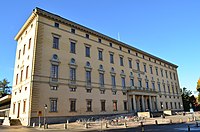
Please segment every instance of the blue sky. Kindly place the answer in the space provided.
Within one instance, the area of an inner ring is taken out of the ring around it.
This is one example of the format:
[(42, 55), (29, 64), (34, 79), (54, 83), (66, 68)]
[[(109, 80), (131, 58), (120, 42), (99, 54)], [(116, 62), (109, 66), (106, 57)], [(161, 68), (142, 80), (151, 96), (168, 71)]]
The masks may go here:
[(1, 5), (0, 12), (1, 12), (0, 31), (0, 80), (7, 78), (12, 84), (13, 76), (13, 72), (15, 57), (16, 43), (14, 39), (15, 36), (35, 7), (39, 7), (90, 28), (116, 39), (119, 32), (121, 41), (159, 57), (175, 64), (179, 66), (178, 71), (180, 84), (181, 88), (186, 87), (192, 91), (196, 91), (196, 83), (200, 76), (200, 16), (199, 18), (200, 10), (200, 0), (128, 0), (124, 1), (120, 0), (75, 0), (71, 1), (63, 0), (55, 1), (57, 0), (32, 0), (34, 1), (21, 0), (13, 1), (11, 0), (1, 1)]

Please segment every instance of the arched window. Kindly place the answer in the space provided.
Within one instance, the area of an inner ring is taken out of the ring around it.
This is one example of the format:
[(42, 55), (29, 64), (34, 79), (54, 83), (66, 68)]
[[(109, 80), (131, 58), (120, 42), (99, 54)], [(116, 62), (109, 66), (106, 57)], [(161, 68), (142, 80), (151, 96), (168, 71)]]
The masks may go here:
[(73, 58), (72, 57), (70, 63), (73, 64), (75, 64), (75, 59)]
[(54, 53), (52, 59), (54, 60), (58, 60), (58, 56), (55, 54)]
[(99, 68), (101, 70), (103, 70), (103, 65), (100, 65)]
[(112, 72), (114, 72), (114, 68), (112, 66), (111, 71)]
[(86, 64), (87, 67), (90, 67), (90, 62), (87, 61)]

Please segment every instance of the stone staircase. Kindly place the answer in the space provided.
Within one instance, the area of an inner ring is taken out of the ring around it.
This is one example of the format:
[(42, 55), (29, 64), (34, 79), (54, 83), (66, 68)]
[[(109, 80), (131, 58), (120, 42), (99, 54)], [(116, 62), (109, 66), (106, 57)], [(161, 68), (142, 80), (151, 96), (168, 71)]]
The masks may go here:
[(18, 119), (11, 119), (10, 122), (10, 126), (17, 126), (22, 125), (20, 120)]

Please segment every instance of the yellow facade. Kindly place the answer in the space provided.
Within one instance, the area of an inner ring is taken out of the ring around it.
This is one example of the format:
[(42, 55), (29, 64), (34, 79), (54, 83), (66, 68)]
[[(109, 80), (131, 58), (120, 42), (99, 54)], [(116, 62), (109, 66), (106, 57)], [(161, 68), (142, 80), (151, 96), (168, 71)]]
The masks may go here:
[[(11, 106), (10, 114), (11, 118), (19, 118), (23, 125), (30, 125), (34, 122), (38, 122), (38, 112), (42, 112), (42, 116), (46, 115), (48, 123), (55, 122), (61, 122), (67, 119), (88, 115), (99, 115), (110, 114), (127, 113), (132, 112), (133, 114), (139, 111), (149, 111), (153, 112), (162, 111), (166, 109), (170, 109), (174, 111), (182, 110), (182, 101), (179, 90), (180, 89), (177, 71), (178, 66), (123, 43), (100, 33), (38, 8), (36, 8), (14, 39), (18, 42), (17, 46)], [(86, 58), (86, 47), (88, 47), (90, 55)], [(112, 54), (114, 62), (110, 62), (110, 54)], [(44, 104), (47, 104), (47, 110), (44, 109)], [(85, 38), (87, 33), (90, 38)], [(130, 84), (133, 79), (134, 85)], [(88, 75), (91, 74), (91, 79)], [(75, 45), (75, 48), (71, 45)]]

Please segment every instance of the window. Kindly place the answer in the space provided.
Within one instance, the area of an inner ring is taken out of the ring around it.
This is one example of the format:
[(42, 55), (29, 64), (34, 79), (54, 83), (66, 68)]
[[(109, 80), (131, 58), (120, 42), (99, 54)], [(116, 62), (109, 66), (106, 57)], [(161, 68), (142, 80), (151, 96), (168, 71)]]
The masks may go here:
[(106, 101), (105, 100), (101, 100), (101, 111), (106, 111), (105, 108), (105, 103)]
[(26, 100), (24, 100), (23, 103), (23, 113), (27, 112), (26, 111)]
[(170, 86), (168, 84), (168, 93), (170, 93)]
[(70, 112), (75, 112), (76, 110), (76, 99), (70, 99)]
[(174, 78), (174, 80), (176, 80), (176, 76), (174, 72), (173, 74)]
[(57, 98), (51, 98), (50, 101), (50, 112), (57, 112)]
[(91, 85), (91, 71), (86, 71), (86, 81), (87, 85)]
[(51, 75), (52, 81), (57, 81), (58, 77), (58, 65), (56, 65), (52, 64), (51, 69)]
[(29, 42), (28, 49), (30, 49), (31, 45), (31, 39), (30, 37)]
[(136, 56), (138, 56), (138, 53), (136, 53)]
[(120, 57), (120, 66), (123, 66), (123, 57)]
[(130, 86), (134, 86), (134, 79), (132, 77), (130, 80)]
[(168, 109), (168, 102), (166, 102), (166, 109)]
[(124, 111), (127, 111), (127, 101), (124, 101)]
[(173, 105), (171, 101), (170, 103), (171, 107), (171, 109), (173, 109)]
[(122, 47), (120, 46), (119, 45), (119, 49), (122, 50)]
[(110, 54), (110, 63), (114, 63), (114, 55), (112, 54)]
[(109, 43), (110, 47), (114, 46), (112, 44), (112, 43)]
[(163, 84), (164, 93), (166, 93), (166, 91), (165, 84)]
[(161, 69), (161, 75), (163, 78), (163, 69)]
[(75, 83), (76, 79), (76, 68), (72, 68), (71, 66), (70, 71), (70, 79), (71, 83)]
[(16, 86), (18, 83), (18, 73), (16, 76)]
[(146, 83), (146, 88), (149, 89), (149, 84), (147, 80)]
[(170, 79), (172, 79), (172, 75), (170, 71), (169, 74), (170, 72)]
[(178, 94), (178, 87), (176, 85), (176, 94)]
[(59, 38), (54, 36), (53, 39), (53, 48), (58, 49), (59, 49)]
[(139, 62), (136, 62), (137, 66), (137, 70), (140, 71), (140, 67)]
[(138, 80), (138, 85), (141, 89), (142, 87), (142, 81), (140, 80)]
[(117, 111), (117, 101), (115, 99), (113, 102), (113, 111)]
[(13, 103), (13, 114), (15, 114), (15, 111), (16, 103)]
[(86, 57), (90, 57), (90, 47), (86, 46), (85, 48), (86, 52), (85, 50), (86, 54)]
[(71, 42), (70, 45), (70, 52), (75, 54), (76, 52), (76, 43), (75, 42)]
[(121, 77), (122, 83), (122, 88), (125, 89), (126, 87), (125, 81), (125, 77)]
[(28, 77), (29, 66), (27, 66), (26, 69), (26, 80)]
[(104, 74), (103, 73), (99, 73), (99, 75), (100, 87), (104, 87)]
[(175, 101), (174, 103), (175, 109), (177, 109), (177, 105)]
[(21, 70), (20, 83), (22, 81), (23, 77), (23, 70)]
[(160, 83), (158, 83), (158, 88), (159, 92), (161, 92)]
[(101, 39), (99, 37), (98, 42), (101, 43)]
[(167, 70), (165, 70), (166, 76), (167, 79), (168, 77)]
[(55, 22), (54, 26), (57, 28), (59, 28), (59, 23)]
[(102, 50), (99, 50), (98, 53), (98, 58), (99, 60), (103, 60), (103, 55)]
[(144, 64), (144, 72), (147, 72), (146, 68), (146, 64)]
[(87, 111), (91, 112), (92, 110), (92, 100), (87, 100)]
[(150, 66), (150, 73), (153, 74), (152, 66)]
[(116, 86), (115, 75), (111, 75), (112, 85), (113, 88), (117, 87)]
[(24, 44), (23, 52), (23, 56), (25, 54), (26, 46), (26, 44)]
[(132, 60), (129, 59), (129, 68), (132, 68)]
[(75, 29), (73, 28), (71, 28), (71, 33), (74, 33), (75, 35)]
[(163, 102), (160, 102), (161, 109), (163, 109)]
[(178, 103), (179, 107), (179, 109), (181, 109), (181, 105), (179, 101)]
[(155, 90), (155, 84), (156, 83), (152, 82), (152, 89)]
[(18, 57), (19, 60), (20, 58), (21, 50), (19, 50)]
[(53, 90), (57, 90), (59, 88), (56, 86), (51, 86), (50, 89)]
[(156, 74), (158, 77), (158, 68), (156, 68)]
[(130, 54), (130, 50), (128, 50), (129, 55)]
[(87, 35), (85, 37), (89, 39), (89, 34), (85, 34)]

